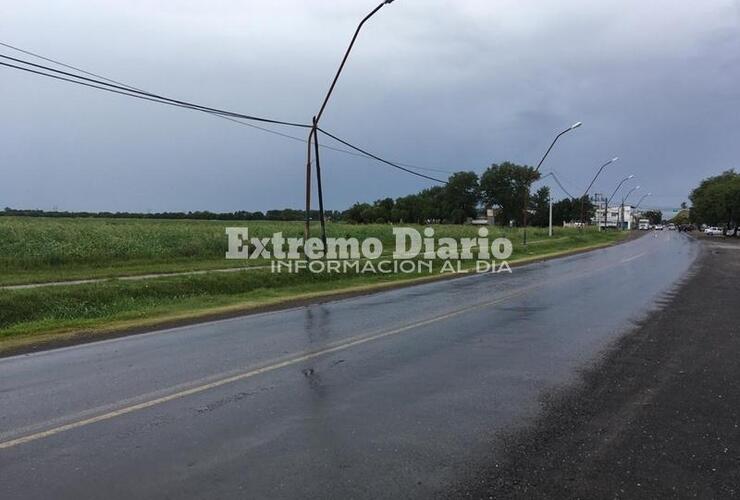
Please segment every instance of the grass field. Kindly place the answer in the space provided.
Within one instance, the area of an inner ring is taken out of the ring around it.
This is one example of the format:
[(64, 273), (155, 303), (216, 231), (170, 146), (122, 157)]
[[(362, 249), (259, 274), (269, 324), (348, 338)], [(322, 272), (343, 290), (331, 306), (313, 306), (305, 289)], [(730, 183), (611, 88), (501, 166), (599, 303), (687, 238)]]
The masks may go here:
[[(105, 330), (153, 324), (175, 318), (191, 317), (234, 308), (248, 308), (291, 298), (385, 284), (419, 276), (348, 274), (273, 274), (268, 268), (234, 273), (214, 273), (165, 277), (136, 281), (107, 280), (94, 284), (45, 287), (17, 290), (0, 289), (0, 348), (21, 342), (80, 332)], [(100, 277), (109, 278), (135, 275), (260, 265), (258, 261), (226, 261), (227, 240), (224, 228), (231, 226), (247, 226), (251, 236), (267, 237), (280, 230), (286, 236), (302, 237), (303, 227), (300, 222), (255, 222), (112, 219), (62, 219), (0, 217), (0, 285), (38, 283)], [(621, 238), (622, 234), (557, 228), (554, 238), (549, 238), (545, 229), (529, 228), (529, 245), (524, 249), (518, 229), (491, 228), (490, 239), (507, 236), (514, 244), (513, 261), (606, 244)], [(386, 249), (392, 249), (392, 225), (357, 226), (331, 223), (327, 229), (329, 236), (362, 238), (372, 236), (382, 240)], [(477, 227), (434, 225), (436, 236), (457, 238), (476, 236)]]

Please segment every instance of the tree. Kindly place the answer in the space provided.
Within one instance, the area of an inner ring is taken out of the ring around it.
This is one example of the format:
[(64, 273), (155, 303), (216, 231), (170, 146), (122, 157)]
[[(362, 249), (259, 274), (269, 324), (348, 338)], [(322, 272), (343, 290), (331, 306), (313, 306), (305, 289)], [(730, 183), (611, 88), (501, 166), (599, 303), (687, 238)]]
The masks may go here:
[(480, 185), (483, 201), (490, 206), (499, 206), (501, 211), (501, 220), (505, 225), (510, 220), (514, 220), (521, 225), (523, 216), (523, 207), (526, 191), (532, 182), (536, 181), (541, 175), (531, 167), (519, 165), (509, 162), (505, 162), (499, 165), (493, 164), (481, 175)]
[(692, 205), (690, 212), (690, 217), (693, 222), (711, 225), (725, 225), (727, 232), (731, 231), (736, 234), (740, 220), (740, 174), (731, 169), (717, 176), (704, 179), (698, 187), (691, 193), (690, 198)]
[(480, 190), (478, 176), (472, 171), (466, 172), (458, 172), (449, 177), (448, 184), (444, 187), (443, 200), (443, 210), (446, 220), (451, 223), (460, 224), (464, 223), (467, 218), (474, 218), (477, 214), (477, 210), (480, 200)]
[(657, 210), (650, 210), (642, 213), (642, 218), (649, 219), (650, 223), (654, 225), (657, 224), (661, 224), (663, 220), (663, 216), (661, 211)]
[(688, 225), (690, 222), (689, 213), (689, 209), (682, 209), (669, 221), (677, 225)]
[(390, 221), (396, 223), (403, 223), (409, 221), (409, 214), (407, 210), (400, 208), (396, 205), (391, 211), (391, 216)]
[(376, 200), (373, 205), (374, 213), (373, 222), (384, 222), (391, 221), (392, 213), (395, 203), (392, 198), (384, 198), (386, 199)]
[(569, 223), (580, 222), (581, 218), (581, 201), (583, 201), (584, 213), (584, 222), (589, 220), (594, 216), (596, 208), (587, 195), (583, 199), (575, 198), (566, 198), (553, 204), (553, 225), (561, 225), (564, 223)]
[(433, 186), (435, 187), (425, 189), (419, 193), (417, 198), (418, 204), (419, 216), (418, 223), (422, 224), (442, 222), (445, 217), (443, 206), (444, 200), (444, 188), (440, 186)]
[(421, 219), (421, 213), (419, 195), (410, 195), (396, 199), (395, 209), (399, 219), (393, 218), (394, 222), (401, 222), (401, 221), (413, 223), (419, 223)]
[(365, 203), (356, 203), (343, 213), (343, 219), (347, 221), (347, 222), (356, 223), (356, 224), (365, 222), (363, 215), (367, 210), (371, 208), (369, 204)]
[(549, 226), (549, 209), (550, 189), (546, 186), (542, 186), (535, 194), (530, 197), (530, 204), (529, 208), (532, 215), (530, 221), (531, 225), (541, 227)]
[(566, 198), (553, 203), (553, 225), (561, 226), (564, 223), (570, 223), (578, 220), (579, 215), (574, 217), (575, 211), (575, 205), (578, 201), (573, 198)]

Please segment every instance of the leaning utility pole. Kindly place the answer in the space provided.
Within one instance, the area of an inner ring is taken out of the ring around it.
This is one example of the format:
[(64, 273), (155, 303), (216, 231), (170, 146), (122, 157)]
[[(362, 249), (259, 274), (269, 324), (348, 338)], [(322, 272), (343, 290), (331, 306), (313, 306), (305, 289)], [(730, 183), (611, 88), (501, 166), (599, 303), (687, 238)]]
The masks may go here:
[(323, 199), (323, 194), (321, 173), (319, 151), (319, 146), (317, 128), (317, 118), (314, 116), (312, 121), (314, 130), (315, 159), (318, 195), (321, 235), (324, 251), (328, 250), (327, 249), (325, 223)]
[(305, 213), (304, 244), (310, 236), (310, 219), (311, 197), (311, 141), (315, 131), (312, 127), (307, 142), (307, 154), (306, 177), (306, 188), (305, 203), (306, 201)]
[(313, 119), (311, 128), (308, 139), (307, 163), (306, 186), (306, 208), (305, 239), (307, 240), (310, 235), (310, 218), (311, 164), (311, 141), (313, 140), (316, 159), (317, 182), (319, 205), (319, 214), (321, 226), (321, 236), (324, 250), (326, 251), (326, 239), (325, 222), (323, 206), (323, 191), (321, 181), (319, 153), (318, 134), (320, 131), (319, 122), (336, 85), (362, 27), (368, 20), (384, 6), (393, 2), (395, 0), (385, 0), (367, 15), (359, 24), (354, 34), (342, 60), (338, 70), (326, 95), (318, 113)]

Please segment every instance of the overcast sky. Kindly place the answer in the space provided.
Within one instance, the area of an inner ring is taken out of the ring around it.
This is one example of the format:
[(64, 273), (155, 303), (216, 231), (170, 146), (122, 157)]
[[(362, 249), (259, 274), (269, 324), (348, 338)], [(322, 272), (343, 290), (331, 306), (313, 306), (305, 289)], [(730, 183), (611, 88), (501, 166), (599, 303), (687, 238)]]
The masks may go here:
[[(585, 125), (561, 139), (542, 170), (555, 170), (569, 191), (581, 193), (600, 164), (614, 156), (621, 157), (597, 182), (594, 191), (612, 191), (621, 178), (634, 173), (643, 193), (653, 192), (651, 207), (677, 207), (701, 178), (740, 166), (740, 0), (557, 0), (395, 0), (366, 24), (322, 121), (322, 127), (390, 159), (434, 169), (482, 171), (494, 162), (536, 163), (556, 133), (577, 120)], [(224, 211), (303, 206), (305, 145), (197, 112), (139, 101), (0, 68), (0, 206), (70, 210), (201, 210)], [(0, 10), (0, 40), (157, 93), (245, 113), (307, 123), (317, 110), (357, 23), (379, 0), (218, 0), (204, 1), (3, 0)], [(327, 208), (343, 209), (355, 201), (401, 196), (435, 184), (372, 161), (326, 150), (322, 156)], [(292, 135), (305, 135), (303, 130), (274, 128)], [(20, 55), (0, 46), (2, 55)]]

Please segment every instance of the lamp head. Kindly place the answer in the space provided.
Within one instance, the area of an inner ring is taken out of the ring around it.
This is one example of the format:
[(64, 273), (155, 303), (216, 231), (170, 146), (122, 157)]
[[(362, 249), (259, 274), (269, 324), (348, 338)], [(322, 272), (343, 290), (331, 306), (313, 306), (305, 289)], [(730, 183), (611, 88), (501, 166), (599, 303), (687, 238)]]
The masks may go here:
[(634, 175), (629, 175), (627, 179), (628, 180), (632, 179), (633, 177), (634, 179)]
[(572, 130), (577, 128), (581, 126), (582, 125), (582, 121), (581, 123), (580, 121), (575, 123), (569, 128)]

